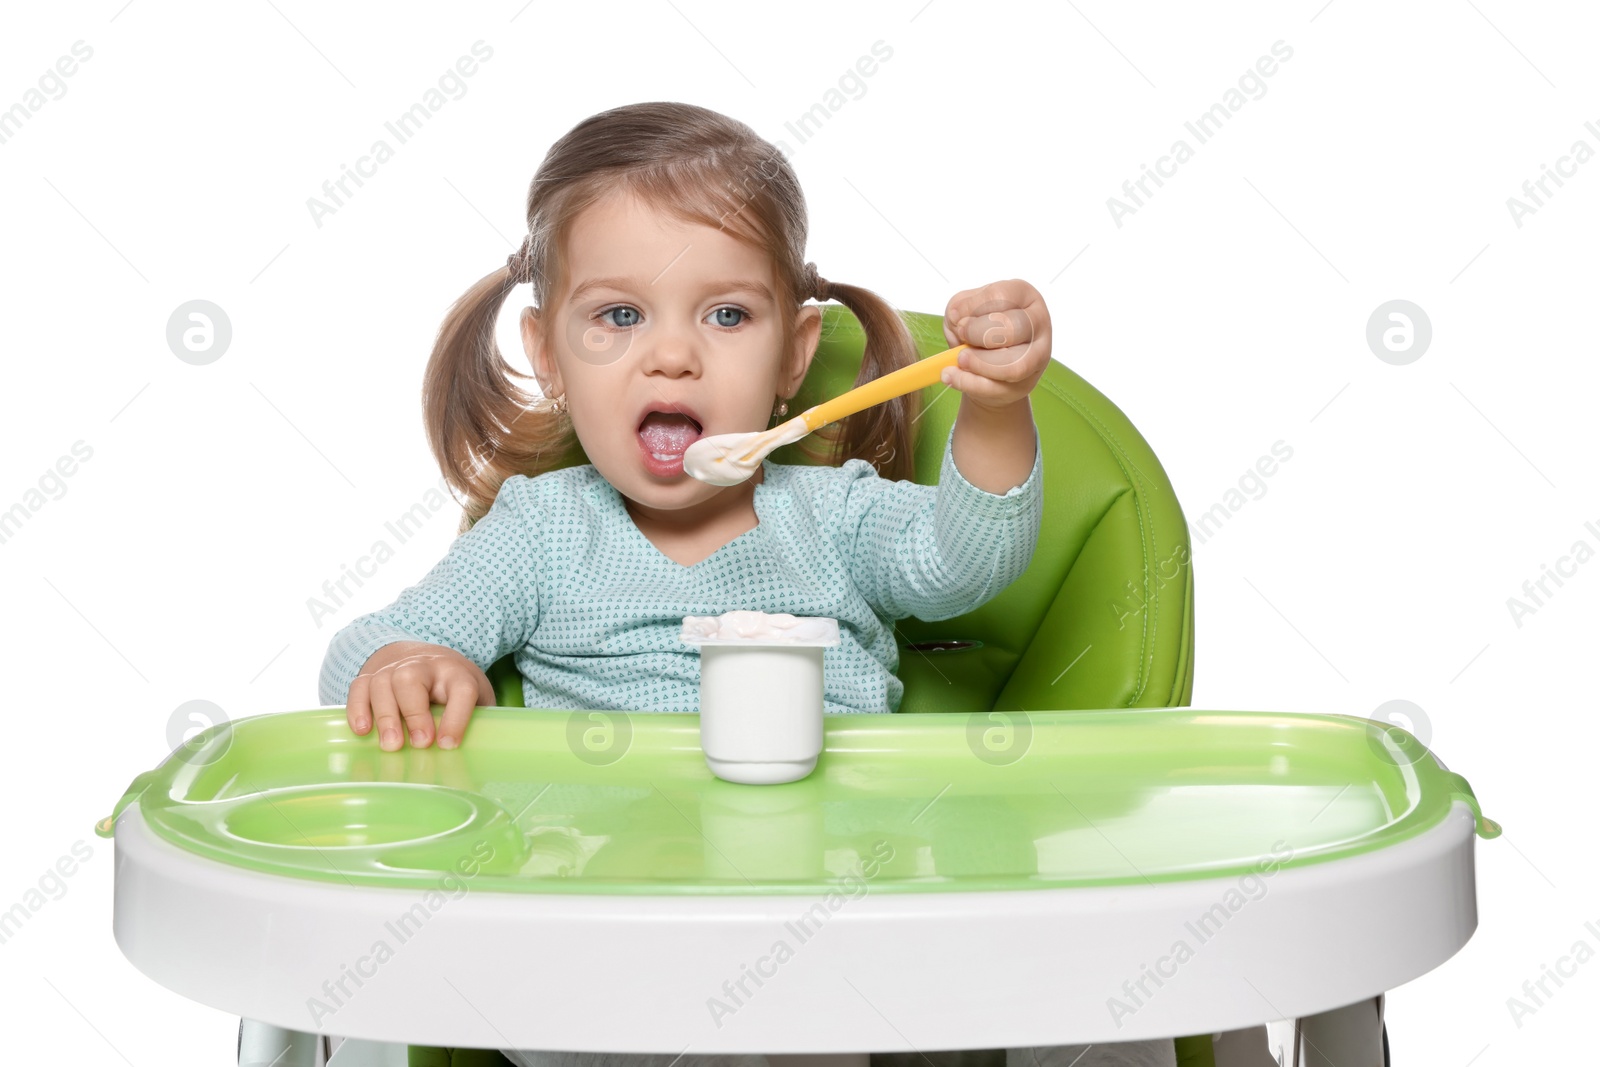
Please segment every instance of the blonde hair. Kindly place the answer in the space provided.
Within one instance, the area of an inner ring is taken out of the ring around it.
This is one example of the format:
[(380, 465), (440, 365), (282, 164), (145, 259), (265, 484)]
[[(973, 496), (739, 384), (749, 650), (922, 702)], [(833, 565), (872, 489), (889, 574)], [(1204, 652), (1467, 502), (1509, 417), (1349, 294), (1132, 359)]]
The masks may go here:
[[(811, 296), (804, 258), (808, 224), (804, 198), (795, 174), (782, 154), (745, 124), (705, 108), (677, 102), (647, 102), (618, 107), (584, 119), (553, 144), (533, 178), (527, 198), (528, 235), (523, 244), (537, 306), (543, 308), (565, 279), (561, 251), (571, 226), (584, 209), (621, 189), (683, 221), (717, 227), (767, 253), (776, 269), (785, 353), (791, 351), (799, 307)], [(424, 375), (423, 408), (428, 441), (447, 482), (465, 498), (462, 532), (487, 513), (505, 479), (518, 473), (531, 477), (572, 464), (582, 453), (568, 413), (541, 413), (530, 408), (535, 397), (514, 380), (533, 377), (506, 364), (495, 340), (496, 319), (516, 282), (508, 265), (480, 279), (451, 306), (440, 329)], [(907, 480), (913, 476), (916, 393), (870, 408), (820, 430), (797, 446), (811, 461), (838, 465), (854, 457), (868, 461), (884, 479)], [(885, 300), (865, 288), (831, 282), (831, 296), (855, 314), (866, 338), (858, 385), (916, 361), (920, 357), (905, 321)], [(540, 327), (553, 342), (551, 316), (541, 316)], [(828, 447), (824, 452), (807, 445), (817, 437)]]

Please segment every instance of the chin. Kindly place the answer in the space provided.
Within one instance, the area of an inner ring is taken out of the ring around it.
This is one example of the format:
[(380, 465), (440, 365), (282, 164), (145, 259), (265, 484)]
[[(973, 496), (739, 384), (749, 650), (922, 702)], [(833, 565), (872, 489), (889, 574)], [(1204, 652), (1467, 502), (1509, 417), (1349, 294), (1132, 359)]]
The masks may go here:
[(620, 480), (608, 479), (622, 491), (624, 484), (630, 488), (626, 494), (644, 503), (658, 503), (663, 506), (679, 506), (709, 497), (722, 487), (710, 485), (681, 472), (671, 477), (663, 477), (652, 473), (636, 462)]

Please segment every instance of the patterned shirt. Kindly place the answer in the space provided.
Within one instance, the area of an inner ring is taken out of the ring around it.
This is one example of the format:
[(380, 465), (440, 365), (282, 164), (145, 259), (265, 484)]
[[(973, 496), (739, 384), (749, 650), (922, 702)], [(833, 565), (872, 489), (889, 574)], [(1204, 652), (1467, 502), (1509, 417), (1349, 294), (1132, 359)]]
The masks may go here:
[(867, 461), (854, 458), (837, 467), (765, 463), (752, 500), (759, 523), (691, 567), (670, 559), (639, 531), (618, 491), (590, 464), (505, 480), (488, 513), (453, 542), (443, 560), (390, 606), (354, 619), (333, 636), (319, 675), (319, 699), (327, 706), (341, 704), (364, 662), (385, 643), (407, 640), (450, 646), (484, 669), (512, 653), (528, 708), (698, 713), (699, 648), (679, 641), (684, 615), (715, 616), (734, 609), (835, 618), (842, 641), (824, 652), (824, 704), (826, 712), (895, 712), (903, 694), (894, 621), (910, 616), (933, 622), (970, 612), (1003, 591), (1031, 562), (1042, 518), (1042, 452), (1035, 437), (1035, 460), (1026, 481), (1000, 496), (968, 483), (954, 465), (952, 427), (937, 486), (883, 479)]

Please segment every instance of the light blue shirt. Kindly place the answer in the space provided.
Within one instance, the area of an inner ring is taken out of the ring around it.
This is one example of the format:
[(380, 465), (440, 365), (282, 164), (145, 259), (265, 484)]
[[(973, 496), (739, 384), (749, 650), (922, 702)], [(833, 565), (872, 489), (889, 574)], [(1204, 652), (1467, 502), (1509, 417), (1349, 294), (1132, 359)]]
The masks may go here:
[(824, 652), (824, 712), (893, 712), (903, 696), (894, 621), (910, 616), (933, 622), (973, 611), (1021, 576), (1032, 558), (1042, 518), (1042, 452), (1035, 437), (1035, 460), (1026, 481), (1000, 496), (968, 483), (954, 465), (952, 427), (937, 486), (882, 479), (866, 460), (852, 459), (837, 467), (763, 463), (764, 478), (753, 490), (758, 524), (691, 567), (670, 560), (637, 528), (619, 492), (590, 464), (506, 479), (488, 513), (453, 542), (443, 560), (390, 606), (355, 619), (334, 634), (321, 669), (318, 697), (327, 707), (344, 703), (352, 681), (371, 654), (386, 643), (409, 640), (449, 646), (483, 668), (513, 653), (528, 708), (698, 713), (699, 649), (679, 641), (685, 615), (715, 616), (734, 609), (835, 618), (842, 642)]

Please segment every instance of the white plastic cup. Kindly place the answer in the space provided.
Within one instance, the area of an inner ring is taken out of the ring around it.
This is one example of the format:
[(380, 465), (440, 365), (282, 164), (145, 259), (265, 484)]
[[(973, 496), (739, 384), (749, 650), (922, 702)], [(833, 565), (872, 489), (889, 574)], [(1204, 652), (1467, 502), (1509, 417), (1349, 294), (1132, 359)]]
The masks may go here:
[[(840, 644), (835, 619), (731, 611), (720, 617), (686, 617), (682, 641), (700, 646), (700, 725), (702, 746), (709, 769), (720, 779), (745, 784), (777, 784), (799, 780), (814, 771), (823, 744), (824, 648)], [(786, 629), (796, 632), (791, 636), (768, 636)], [(768, 631), (744, 637), (739, 632)]]

